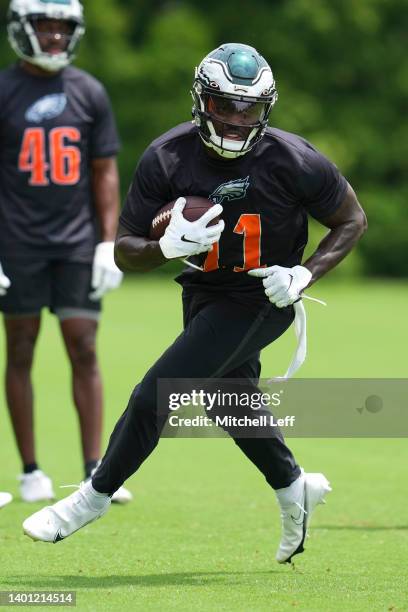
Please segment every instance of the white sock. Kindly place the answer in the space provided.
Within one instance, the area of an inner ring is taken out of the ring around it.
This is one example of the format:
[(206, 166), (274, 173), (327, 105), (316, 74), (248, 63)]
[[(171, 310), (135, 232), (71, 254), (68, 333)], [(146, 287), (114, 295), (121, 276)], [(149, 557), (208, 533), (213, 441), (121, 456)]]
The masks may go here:
[(289, 506), (298, 501), (302, 496), (303, 489), (304, 485), (304, 474), (302, 469), (301, 475), (287, 487), (276, 490), (275, 491), (278, 501), (281, 507), (285, 507)]
[(91, 497), (91, 501), (92, 505), (96, 508), (103, 508), (106, 504), (106, 500), (110, 498), (107, 494), (96, 491), (93, 487), (91, 481), (88, 481), (84, 486), (85, 491), (84, 492)]

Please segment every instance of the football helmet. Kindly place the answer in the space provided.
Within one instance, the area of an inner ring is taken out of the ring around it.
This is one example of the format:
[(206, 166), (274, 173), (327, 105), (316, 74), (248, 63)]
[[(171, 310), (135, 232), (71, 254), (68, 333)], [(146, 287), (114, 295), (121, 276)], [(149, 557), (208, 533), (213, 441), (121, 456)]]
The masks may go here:
[(263, 57), (252, 47), (242, 44), (231, 43), (222, 45), (207, 55), (196, 69), (191, 93), (194, 103), (192, 111), (194, 120), (199, 130), (199, 134), (206, 146), (213, 149), (220, 155), (227, 158), (234, 158), (245, 154), (259, 142), (265, 132), (270, 112), (278, 97), (271, 68)]
[[(81, 39), (85, 31), (83, 13), (83, 8), (79, 0), (11, 0), (8, 13), (7, 26), (9, 42), (17, 55), (26, 61), (50, 72), (57, 72), (72, 62)], [(50, 53), (43, 50), (40, 42), (36, 24), (37, 20), (54, 20), (52, 19), (66, 21), (70, 26), (69, 33), (61, 33), (56, 35), (65, 40), (65, 48), (59, 52)]]

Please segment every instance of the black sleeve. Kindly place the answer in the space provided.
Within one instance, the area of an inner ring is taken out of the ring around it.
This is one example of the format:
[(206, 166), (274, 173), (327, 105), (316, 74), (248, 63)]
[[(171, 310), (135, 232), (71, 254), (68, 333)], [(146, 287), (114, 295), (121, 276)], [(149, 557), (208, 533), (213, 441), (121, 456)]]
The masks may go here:
[(302, 202), (307, 212), (317, 219), (321, 219), (327, 217), (336, 211), (343, 201), (347, 190), (347, 181), (340, 173), (335, 165), (331, 162), (322, 154), (315, 149), (311, 147), (306, 150), (299, 178), (299, 185), (302, 198)]
[(151, 224), (156, 212), (171, 200), (169, 185), (165, 171), (161, 166), (158, 157), (150, 146), (143, 155), (137, 167), (124, 204), (120, 218), (120, 223), (135, 235), (148, 237)]
[(90, 158), (98, 158), (114, 156), (119, 152), (120, 144), (115, 119), (109, 98), (104, 87), (98, 82), (92, 93), (94, 112), (94, 120), (91, 131), (90, 142)]

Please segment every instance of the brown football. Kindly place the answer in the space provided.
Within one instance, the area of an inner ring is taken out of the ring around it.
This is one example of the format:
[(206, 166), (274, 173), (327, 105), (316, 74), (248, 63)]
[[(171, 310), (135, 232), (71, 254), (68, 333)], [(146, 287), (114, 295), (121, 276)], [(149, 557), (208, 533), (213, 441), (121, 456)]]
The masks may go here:
[[(158, 241), (162, 237), (170, 221), (172, 210), (176, 200), (173, 201), (165, 205), (157, 211), (152, 221), (149, 234), (150, 239)], [(185, 196), (186, 200), (186, 204), (183, 210), (183, 216), (190, 221), (195, 221), (214, 205), (212, 201), (206, 198), (197, 196)], [(219, 222), (219, 217), (217, 217), (208, 224), (213, 225)]]

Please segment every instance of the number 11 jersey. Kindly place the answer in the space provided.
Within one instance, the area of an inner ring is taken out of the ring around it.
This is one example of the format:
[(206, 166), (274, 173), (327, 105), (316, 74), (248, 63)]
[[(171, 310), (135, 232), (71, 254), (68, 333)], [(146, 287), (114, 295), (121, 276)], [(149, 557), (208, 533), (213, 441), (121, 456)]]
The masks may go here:
[(302, 137), (269, 127), (260, 142), (246, 155), (230, 160), (210, 156), (200, 138), (197, 128), (191, 122), (179, 125), (154, 141), (146, 150), (139, 163), (121, 215), (121, 224), (136, 235), (148, 236), (151, 222), (158, 209), (179, 196), (202, 196), (222, 205), (225, 228), (218, 243), (214, 245), (211, 252), (191, 259), (203, 272), (189, 268), (177, 279), (187, 291), (218, 292), (249, 302), (267, 301), (261, 281), (246, 274), (250, 269), (275, 265), (291, 267), (300, 263), (307, 240), (307, 214), (321, 220), (328, 218), (341, 204), (347, 191), (347, 181), (330, 161)]

